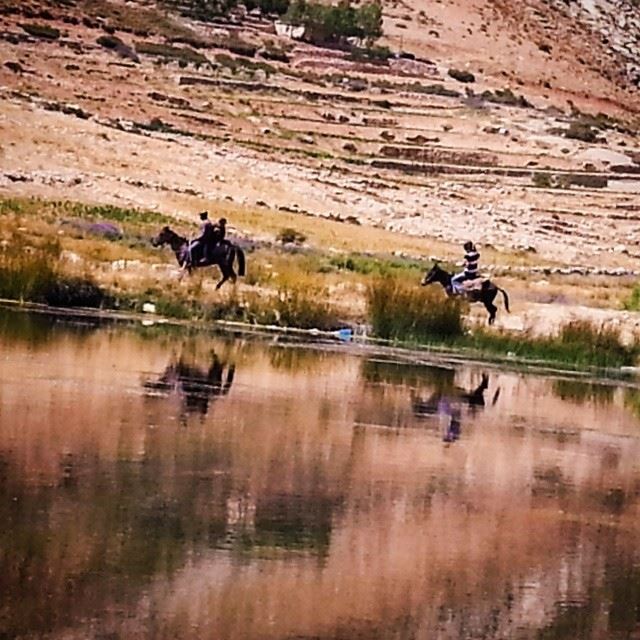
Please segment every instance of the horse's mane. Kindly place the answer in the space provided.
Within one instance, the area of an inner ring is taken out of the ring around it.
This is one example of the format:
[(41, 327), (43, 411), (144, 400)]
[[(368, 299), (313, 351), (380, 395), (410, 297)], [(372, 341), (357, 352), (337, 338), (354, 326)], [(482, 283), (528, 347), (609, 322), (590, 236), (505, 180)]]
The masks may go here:
[(181, 235), (172, 229), (167, 225), (163, 228), (163, 231), (170, 234), (176, 238), (177, 239), (186, 242), (189, 240), (187, 238)]

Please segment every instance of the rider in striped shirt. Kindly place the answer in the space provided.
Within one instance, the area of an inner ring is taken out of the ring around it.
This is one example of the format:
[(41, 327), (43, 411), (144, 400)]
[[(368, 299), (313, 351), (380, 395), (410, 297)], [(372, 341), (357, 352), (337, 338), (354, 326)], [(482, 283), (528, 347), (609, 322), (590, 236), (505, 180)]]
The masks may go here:
[(454, 276), (451, 281), (452, 287), (454, 293), (462, 293), (462, 283), (467, 280), (472, 280), (479, 277), (478, 266), (480, 255), (472, 241), (466, 241), (463, 246), (465, 251), (464, 260), (464, 270), (460, 273)]

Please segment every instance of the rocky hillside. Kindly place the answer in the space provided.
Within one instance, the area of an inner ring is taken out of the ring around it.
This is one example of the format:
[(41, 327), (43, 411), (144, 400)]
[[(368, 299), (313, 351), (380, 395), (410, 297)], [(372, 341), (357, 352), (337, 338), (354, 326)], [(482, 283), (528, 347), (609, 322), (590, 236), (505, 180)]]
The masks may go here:
[(0, 191), (5, 195), (29, 194), (151, 207), (188, 216), (201, 206), (229, 200), (246, 207), (299, 212), (454, 242), (470, 236), (504, 251), (522, 250), (539, 255), (541, 262), (573, 262), (629, 268), (636, 265), (640, 235), (640, 152), (638, 148), (638, 44), (640, 9), (623, 0), (529, 0), (519, 3), (497, 0), (400, 0), (384, 5), (384, 39), (396, 56), (376, 60), (277, 36), (272, 19), (239, 14), (232, 20), (206, 24), (158, 9), (155, 3), (97, 0), (1, 1), (0, 136)]

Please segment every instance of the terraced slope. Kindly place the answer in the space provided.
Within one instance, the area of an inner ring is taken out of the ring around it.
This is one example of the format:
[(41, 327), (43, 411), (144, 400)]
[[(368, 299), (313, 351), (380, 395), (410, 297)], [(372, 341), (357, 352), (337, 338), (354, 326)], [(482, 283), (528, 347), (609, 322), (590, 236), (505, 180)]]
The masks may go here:
[[(156, 8), (128, 3), (125, 19), (114, 11), (126, 5), (117, 2), (5, 3), (0, 34), (0, 124), (4, 150), (0, 156), (1, 192), (132, 203), (188, 215), (203, 202), (232, 200), (240, 204), (318, 215), (456, 242), (471, 236), (499, 248), (536, 252), (544, 261), (635, 267), (640, 237), (640, 153), (637, 148), (637, 89), (627, 53), (637, 29), (637, 10), (612, 28), (607, 20), (627, 4), (610, 2), (611, 14), (597, 10), (600, 3), (527, 0), (517, 11), (507, 2), (454, 1), (446, 2), (399, 2), (385, 7), (386, 42), (413, 55), (378, 64), (353, 61), (345, 54), (275, 37), (272, 22), (257, 18), (221, 25), (194, 23), (160, 13)], [(260, 49), (255, 58), (234, 54), (227, 45), (238, 37)], [(29, 24), (60, 30), (58, 38), (29, 33)], [(473, 72), (474, 82), (458, 82), (448, 72), (456, 68)], [(136, 17), (149, 26), (135, 34), (125, 30)], [(286, 53), (286, 62), (259, 55), (275, 49)]]

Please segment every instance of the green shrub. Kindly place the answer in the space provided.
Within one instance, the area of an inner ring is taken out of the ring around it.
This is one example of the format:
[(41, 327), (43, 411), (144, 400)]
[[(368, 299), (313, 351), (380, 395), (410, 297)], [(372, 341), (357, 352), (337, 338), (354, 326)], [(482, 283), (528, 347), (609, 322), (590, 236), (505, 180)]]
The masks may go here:
[(135, 42), (135, 49), (138, 54), (145, 54), (160, 57), (166, 60), (174, 60), (184, 64), (205, 65), (210, 63), (206, 56), (188, 47), (179, 47), (163, 44), (148, 42)]
[(292, 228), (288, 227), (283, 229), (277, 234), (276, 239), (277, 241), (283, 244), (302, 244), (307, 240), (306, 235)]
[(269, 64), (264, 62), (257, 62), (241, 58), (237, 58), (230, 56), (227, 54), (216, 54), (215, 61), (220, 65), (228, 69), (234, 74), (239, 71), (245, 71), (252, 74), (259, 70), (263, 71), (268, 76), (276, 73), (276, 68)]
[(513, 106), (523, 108), (530, 108), (533, 106), (522, 95), (518, 96), (509, 88), (501, 89), (503, 90), (498, 89), (493, 92), (489, 90), (485, 90), (480, 96), (485, 100), (494, 103), (509, 106)]
[(603, 325), (597, 326), (586, 320), (577, 320), (568, 323), (561, 328), (559, 335), (560, 343), (567, 348), (574, 350), (578, 354), (583, 353), (588, 354), (596, 361), (601, 361), (603, 365), (610, 363), (619, 363), (630, 364), (634, 358), (628, 359), (633, 350), (624, 345), (621, 340), (620, 331), (616, 328)]
[(386, 339), (413, 340), (420, 342), (427, 342), (435, 340), (451, 340), (464, 334), (462, 313), (465, 305), (458, 299), (447, 298), (439, 289), (419, 287), (415, 283), (392, 277), (381, 277), (370, 284), (367, 291), (368, 317), (376, 336)]
[(532, 181), (535, 186), (539, 188), (552, 188), (553, 184), (551, 174), (543, 172), (535, 172), (532, 177)]
[(96, 41), (99, 45), (110, 50), (114, 50), (124, 45), (123, 41), (119, 37), (112, 35), (103, 35), (98, 37)]
[(263, 14), (276, 14), (281, 15), (286, 13), (290, 4), (289, 0), (244, 0), (245, 7), (250, 11), (255, 8), (259, 8)]
[(627, 310), (636, 311), (640, 310), (640, 284), (635, 285), (630, 295), (627, 299), (623, 304), (624, 309)]
[(564, 131), (564, 137), (571, 139), (576, 139), (588, 143), (596, 142), (598, 137), (596, 132), (589, 124), (585, 124), (584, 122), (575, 121), (570, 124), (568, 129)]
[(32, 36), (49, 40), (57, 40), (60, 36), (60, 31), (57, 29), (47, 25), (37, 24), (22, 24), (21, 27), (25, 32)]
[(227, 16), (237, 5), (239, 0), (162, 0), (162, 4), (173, 9), (178, 9), (183, 15), (203, 21), (210, 21), (221, 16)]
[(235, 54), (241, 56), (252, 58), (254, 57), (257, 51), (258, 47), (255, 45), (247, 42), (237, 37), (230, 39), (226, 47), (230, 52)]
[(340, 323), (335, 313), (326, 302), (326, 293), (323, 288), (289, 284), (282, 286), (279, 290), (274, 309), (276, 323), (282, 326), (287, 326), (308, 329), (316, 328), (322, 330), (329, 330), (337, 328)]
[(64, 275), (60, 265), (60, 246), (57, 241), (45, 243), (37, 247), (25, 246), (23, 238), (14, 238), (14, 242), (7, 247), (0, 255), (0, 297), (28, 301), (45, 303), (56, 306), (87, 306), (98, 307), (106, 300), (102, 290), (90, 279)]
[(43, 298), (46, 303), (53, 306), (64, 307), (89, 307), (98, 308), (107, 302), (107, 297), (102, 289), (94, 282), (90, 279), (85, 277), (69, 276), (57, 274), (56, 278), (52, 284), (43, 293)]
[(290, 59), (286, 52), (282, 49), (271, 44), (266, 46), (259, 54), (263, 58), (277, 62), (288, 63)]
[(461, 96), (460, 92), (445, 87), (441, 84), (422, 85), (416, 82), (408, 87), (408, 90), (429, 95), (437, 95), (445, 97), (451, 97), (456, 98)]
[(453, 68), (448, 70), (448, 75), (454, 79), (460, 82), (465, 83), (472, 83), (476, 81), (474, 74), (468, 71)]
[(355, 61), (362, 61), (380, 64), (387, 64), (388, 59), (392, 57), (392, 52), (387, 46), (373, 46), (371, 47), (352, 47), (350, 51), (349, 58)]
[(305, 25), (305, 38), (316, 44), (339, 43), (345, 43), (348, 38), (360, 38), (366, 40), (369, 46), (382, 35), (382, 9), (379, 2), (370, 2), (357, 7), (345, 1), (341, 2), (336, 5), (326, 4), (304, 0), (293, 0), (283, 18), (288, 24)]

